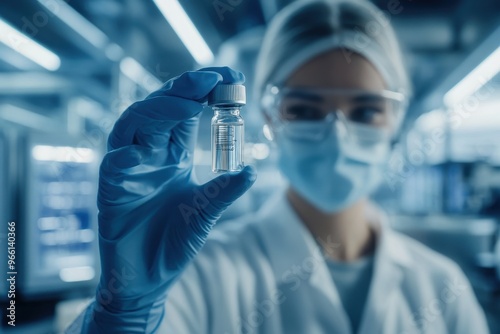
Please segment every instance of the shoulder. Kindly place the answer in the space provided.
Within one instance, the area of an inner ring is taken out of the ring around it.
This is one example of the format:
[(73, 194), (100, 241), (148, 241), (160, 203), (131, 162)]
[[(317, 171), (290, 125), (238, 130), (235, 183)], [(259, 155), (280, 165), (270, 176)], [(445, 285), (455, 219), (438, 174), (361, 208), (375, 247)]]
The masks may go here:
[(409, 261), (404, 269), (403, 292), (406, 298), (418, 310), (414, 314), (415, 319), (425, 324), (431, 324), (437, 316), (442, 316), (450, 333), (488, 333), (485, 317), (474, 293), (472, 286), (461, 268), (452, 260), (431, 249), (414, 239), (396, 232), (391, 232), (398, 246), (403, 247)]
[(407, 269), (411, 273), (419, 276), (424, 275), (437, 281), (455, 278), (463, 278), (463, 273), (459, 266), (453, 261), (447, 257), (435, 251), (418, 241), (399, 232), (391, 231), (392, 237), (398, 240), (398, 245), (404, 248), (411, 262)]
[(445, 275), (461, 272), (460, 268), (449, 258), (435, 251), (418, 241), (408, 236), (398, 232), (392, 231), (391, 233), (394, 238), (398, 239), (398, 244), (403, 246), (413, 262), (422, 270), (428, 273), (432, 273)]
[(403, 270), (404, 274), (403, 289), (406, 295), (414, 297), (414, 299), (427, 304), (431, 301), (438, 301), (446, 313), (450, 312), (455, 313), (458, 306), (463, 303), (467, 303), (475, 300), (474, 294), (470, 283), (460, 267), (454, 261), (431, 249), (418, 241), (407, 236), (396, 232), (392, 232), (394, 238), (398, 239), (397, 243), (407, 255), (408, 261)]

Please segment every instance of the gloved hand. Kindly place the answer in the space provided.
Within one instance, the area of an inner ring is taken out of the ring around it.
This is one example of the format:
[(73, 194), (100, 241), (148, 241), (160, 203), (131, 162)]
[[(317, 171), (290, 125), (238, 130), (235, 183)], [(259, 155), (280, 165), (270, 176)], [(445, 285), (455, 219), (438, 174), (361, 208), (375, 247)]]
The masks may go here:
[(155, 331), (163, 316), (165, 300), (170, 287), (204, 244), (211, 229), (223, 211), (252, 185), (256, 177), (255, 169), (248, 166), (238, 173), (224, 174), (203, 185), (196, 184), (192, 178), (192, 165), (199, 115), (208, 94), (218, 83), (241, 83), (245, 80), (242, 74), (225, 67), (221, 68), (207, 68), (197, 71), (185, 73), (165, 83), (162, 88), (148, 96), (145, 100), (132, 104), (122, 115), (115, 125), (108, 139), (108, 152), (101, 163), (98, 198), (99, 241), (101, 260), (101, 277), (92, 311), (87, 313), (83, 332), (95, 333), (150, 333)]

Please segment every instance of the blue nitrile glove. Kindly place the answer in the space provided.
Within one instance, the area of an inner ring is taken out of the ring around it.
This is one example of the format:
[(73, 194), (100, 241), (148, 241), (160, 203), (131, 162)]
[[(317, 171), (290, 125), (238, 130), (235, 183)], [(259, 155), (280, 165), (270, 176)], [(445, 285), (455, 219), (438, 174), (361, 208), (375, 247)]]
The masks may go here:
[(99, 240), (102, 271), (95, 302), (88, 310), (84, 327), (84, 333), (154, 333), (162, 319), (167, 291), (182, 271), (203, 245), (211, 229), (224, 210), (234, 201), (250, 188), (256, 177), (255, 169), (248, 166), (238, 173), (230, 173), (219, 176), (203, 185), (196, 184), (192, 179), (193, 156), (199, 116), (208, 93), (219, 83), (243, 83), (244, 75), (224, 66), (223, 68), (207, 68), (192, 72), (187, 72), (165, 83), (162, 88), (148, 96), (145, 100), (133, 104), (123, 114), (115, 125), (108, 139), (108, 152), (101, 163), (98, 199), (99, 217)]

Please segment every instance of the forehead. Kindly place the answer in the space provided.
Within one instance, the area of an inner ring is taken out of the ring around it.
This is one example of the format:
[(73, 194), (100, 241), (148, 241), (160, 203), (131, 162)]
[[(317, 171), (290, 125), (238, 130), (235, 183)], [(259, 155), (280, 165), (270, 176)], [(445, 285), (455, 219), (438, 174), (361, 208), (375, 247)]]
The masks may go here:
[(371, 62), (359, 54), (353, 53), (348, 50), (342, 50), (338, 49), (329, 51), (321, 54), (313, 58), (294, 71), (286, 81), (285, 85), (289, 87), (319, 87), (341, 89), (386, 90), (386, 85), (381, 75)]

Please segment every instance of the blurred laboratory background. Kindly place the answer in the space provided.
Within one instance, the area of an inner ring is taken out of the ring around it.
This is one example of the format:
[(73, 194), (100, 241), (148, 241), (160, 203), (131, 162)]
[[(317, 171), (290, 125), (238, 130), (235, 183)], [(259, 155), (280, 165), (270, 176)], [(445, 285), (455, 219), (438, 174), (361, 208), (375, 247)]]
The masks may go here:
[[(0, 9), (0, 267), (7, 273), (7, 221), (16, 222), (17, 283), (16, 288), (16, 328), (7, 327), (5, 312), (8, 286), (4, 278), (0, 279), (1, 333), (59, 333), (82, 310), (93, 293), (99, 276), (96, 196), (99, 164), (105, 152), (107, 136), (116, 120), (129, 104), (144, 97), (167, 80), (186, 71), (213, 65), (228, 65), (246, 74), (249, 103), (242, 112), (245, 123), (245, 162), (258, 168), (259, 176), (256, 185), (226, 212), (223, 221), (256, 210), (283, 181), (276, 168), (273, 145), (263, 128), (263, 119), (251, 92), (254, 64), (266, 25), (276, 12), (293, 0), (1, 0)], [(386, 174), (386, 180), (373, 198), (389, 212), (393, 227), (413, 237), (456, 261), (466, 273), (487, 316), (492, 333), (500, 333), (500, 255), (499, 230), (500, 208), (500, 2), (487, 0), (374, 0), (392, 22), (404, 49), (405, 59), (414, 88), (401, 138)], [(195, 171), (200, 182), (210, 178), (210, 109), (202, 115), (195, 158)]]

